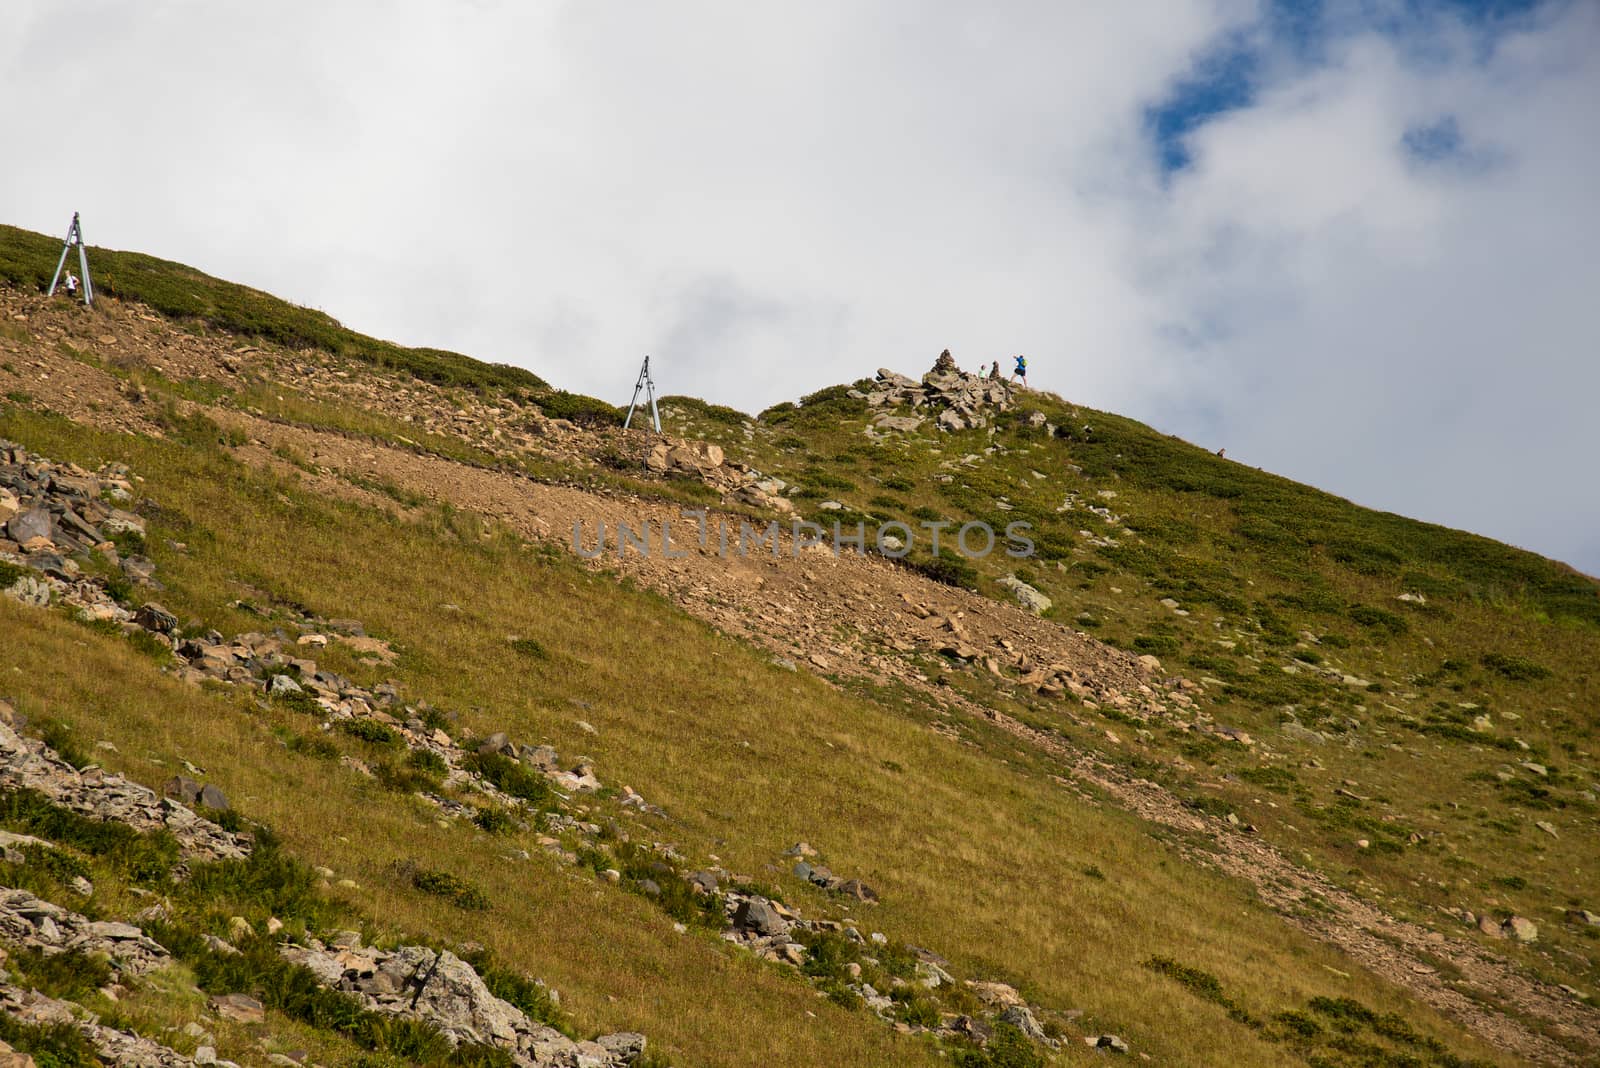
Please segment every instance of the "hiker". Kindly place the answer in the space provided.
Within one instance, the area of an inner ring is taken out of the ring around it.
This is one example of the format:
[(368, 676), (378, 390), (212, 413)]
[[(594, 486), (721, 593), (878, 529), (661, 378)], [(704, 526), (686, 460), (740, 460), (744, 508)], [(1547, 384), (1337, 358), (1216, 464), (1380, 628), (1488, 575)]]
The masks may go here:
[(1027, 364), (1025, 356), (1019, 355), (1015, 357), (1015, 365), (1012, 377), (1019, 379), (1024, 388), (1027, 388)]
[(998, 360), (994, 360), (992, 364), (991, 370), (988, 377), (993, 380), (999, 380), (1001, 377)]
[(70, 298), (76, 297), (78, 291), (79, 281), (69, 270), (66, 274), (64, 286), (67, 294)]

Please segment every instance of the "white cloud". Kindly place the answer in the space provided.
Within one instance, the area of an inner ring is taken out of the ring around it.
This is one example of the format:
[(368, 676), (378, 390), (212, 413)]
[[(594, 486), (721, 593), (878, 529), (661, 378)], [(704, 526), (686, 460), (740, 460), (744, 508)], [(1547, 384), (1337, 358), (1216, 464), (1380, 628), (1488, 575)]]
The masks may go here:
[[(1253, 106), (1216, 118), (1193, 134), (1194, 167), (1164, 183), (1143, 112), (1226, 34), (1268, 43), (1250, 3), (928, 5), (914, 2), (781, 4), (382, 4), (50, 3), (12, 0), (0, 14), (0, 93), (30, 105), (9, 112), (0, 189), (8, 221), (54, 233), (79, 208), (91, 241), (151, 251), (327, 309), (361, 330), (526, 365), (560, 385), (625, 400), (643, 353), (650, 352), (661, 388), (753, 409), (888, 365), (917, 371), (947, 345), (969, 366), (1027, 351), (1036, 382), (1370, 502), (1518, 540), (1596, 568), (1594, 494), (1570, 494), (1594, 449), (1580, 397), (1593, 390), (1594, 164), (1585, 122), (1599, 86), (1594, 8), (1558, 5), (1483, 61), (1477, 33), (1446, 18), (1407, 38), (1344, 34), (1317, 67), (1291, 48), (1268, 53)], [(1420, 166), (1400, 150), (1404, 130), (1454, 114), (1474, 166)]]
[[(1476, 529), (1600, 570), (1594, 548), (1600, 505), (1588, 468), (1600, 446), (1588, 409), (1600, 383), (1592, 294), (1600, 291), (1600, 207), (1588, 185), (1600, 164), (1600, 150), (1586, 132), (1600, 79), (1600, 23), (1592, 6), (1572, 5), (1506, 39), (1482, 62), (1463, 31), (1418, 64), (1399, 42), (1368, 35), (1346, 41), (1326, 69), (1290, 73), (1247, 110), (1218, 118), (1194, 135), (1195, 166), (1178, 178), (1168, 204), (1169, 242), (1161, 249), (1163, 308), (1221, 326), (1187, 357), (1194, 373), (1157, 407), (1165, 422), (1202, 428), (1234, 455), (1391, 510)], [(1462, 137), (1461, 158), (1423, 162), (1410, 157), (1401, 142), (1407, 128), (1453, 115)]]

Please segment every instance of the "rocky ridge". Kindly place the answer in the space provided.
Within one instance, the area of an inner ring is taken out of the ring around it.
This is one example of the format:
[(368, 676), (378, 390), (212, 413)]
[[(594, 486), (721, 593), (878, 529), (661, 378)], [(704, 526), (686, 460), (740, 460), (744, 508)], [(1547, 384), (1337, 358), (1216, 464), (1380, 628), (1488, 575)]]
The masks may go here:
[(605, 1035), (591, 1041), (575, 1042), (549, 1026), (531, 1020), (517, 1008), (493, 995), (473, 967), (450, 952), (406, 945), (389, 952), (361, 945), (360, 938), (346, 932), (331, 946), (313, 938), (305, 946), (286, 944), (279, 949), (284, 959), (307, 969), (325, 985), (356, 997), (366, 1008), (384, 1015), (420, 1019), (438, 1028), (453, 1043), (485, 1044), (510, 1051), (516, 1064), (528, 1068), (600, 1068), (632, 1064), (645, 1051), (645, 1036), (630, 1032)]
[(8, 723), (0, 722), (0, 789), (34, 789), (52, 803), (100, 821), (120, 823), (140, 831), (164, 830), (174, 835), (185, 858), (202, 861), (240, 859), (248, 855), (252, 844), (249, 834), (230, 832), (198, 815), (190, 809), (139, 784), (94, 765), (80, 769), (63, 760), (41, 741), (22, 736)]
[[(1001, 378), (961, 371), (949, 351), (944, 350), (932, 368), (918, 380), (881, 367), (870, 392), (852, 391), (852, 395), (865, 400), (871, 408), (884, 410), (873, 419), (873, 425), (881, 431), (915, 431), (931, 416), (939, 429), (946, 431), (987, 428), (993, 412), (1007, 411), (1013, 404), (1016, 388)], [(911, 408), (911, 414), (896, 414), (897, 409)]]

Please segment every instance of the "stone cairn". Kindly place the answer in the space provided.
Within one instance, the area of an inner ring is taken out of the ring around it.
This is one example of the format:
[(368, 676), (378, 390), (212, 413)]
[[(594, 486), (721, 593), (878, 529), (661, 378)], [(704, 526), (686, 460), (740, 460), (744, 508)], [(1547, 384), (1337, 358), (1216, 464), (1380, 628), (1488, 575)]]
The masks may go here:
[[(878, 430), (915, 431), (931, 416), (941, 430), (954, 431), (984, 428), (989, 424), (989, 413), (1006, 410), (1012, 406), (1014, 395), (1013, 387), (1002, 379), (960, 371), (948, 349), (944, 350), (930, 370), (919, 381), (886, 369), (879, 369), (873, 390), (859, 394), (873, 409), (884, 409), (873, 421)], [(896, 414), (895, 409), (912, 408), (912, 414)]]

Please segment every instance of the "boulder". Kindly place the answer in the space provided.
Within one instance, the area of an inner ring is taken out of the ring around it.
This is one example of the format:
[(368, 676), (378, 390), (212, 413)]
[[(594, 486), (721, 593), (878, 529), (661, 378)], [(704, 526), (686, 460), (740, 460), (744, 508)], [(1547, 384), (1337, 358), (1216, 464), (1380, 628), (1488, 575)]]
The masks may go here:
[(239, 992), (211, 997), (210, 1002), (212, 1010), (221, 1017), (235, 1022), (249, 1024), (264, 1022), (264, 1006), (258, 999)]
[(198, 782), (183, 776), (174, 776), (163, 784), (163, 793), (167, 796), (175, 799), (187, 805), (194, 805), (200, 799), (203, 787)]
[(1007, 575), (997, 580), (997, 584), (1011, 591), (1021, 606), (1036, 614), (1042, 614), (1052, 607), (1051, 599), (1032, 586), (1012, 575)]
[(833, 888), (839, 893), (867, 903), (878, 903), (880, 898), (877, 892), (872, 888), (858, 879), (849, 879)]
[(1053, 1047), (1056, 1043), (1044, 1032), (1028, 1005), (1023, 1004), (1007, 1006), (998, 1018), (1016, 1028), (1032, 1041)]
[(885, 414), (874, 419), (874, 424), (878, 429), (908, 432), (917, 430), (924, 421), (921, 417), (911, 416), (900, 416)]
[(230, 806), (222, 790), (212, 784), (207, 784), (200, 788), (198, 796), (198, 803), (207, 808), (218, 811), (227, 811)]
[(162, 634), (171, 634), (178, 626), (178, 618), (158, 603), (152, 601), (144, 604), (135, 612), (134, 621), (145, 629)]
[(476, 751), (481, 757), (496, 754), (516, 757), (517, 751), (505, 732), (494, 732), (480, 743)]
[(733, 924), (737, 929), (765, 937), (773, 937), (787, 934), (790, 925), (778, 915), (771, 902), (761, 897), (750, 897), (740, 902), (733, 915)]
[(303, 693), (303, 688), (291, 677), (285, 674), (278, 674), (272, 676), (268, 681), (265, 688), (267, 694), (274, 696)]
[(49, 543), (54, 532), (54, 523), (50, 513), (46, 508), (34, 507), (17, 513), (7, 520), (5, 528), (8, 537), (19, 544), (25, 546), (35, 538), (41, 538)]
[(1533, 921), (1518, 915), (1512, 915), (1501, 925), (1504, 934), (1522, 943), (1531, 943), (1538, 940), (1538, 927)]

